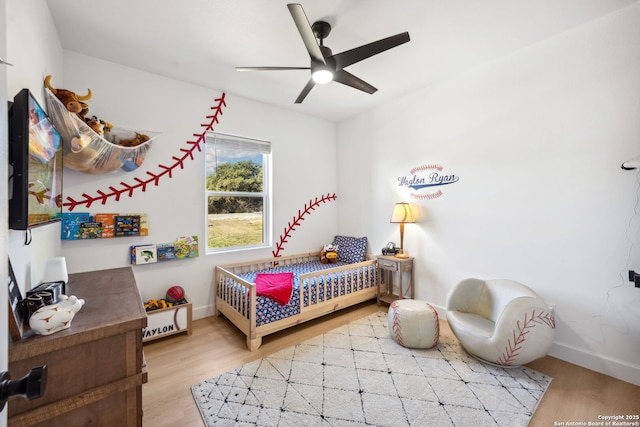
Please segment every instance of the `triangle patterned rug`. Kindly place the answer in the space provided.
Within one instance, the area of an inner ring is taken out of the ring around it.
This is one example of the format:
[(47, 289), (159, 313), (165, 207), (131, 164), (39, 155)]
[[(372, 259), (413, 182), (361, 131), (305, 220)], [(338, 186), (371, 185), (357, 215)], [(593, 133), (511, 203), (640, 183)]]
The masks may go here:
[(192, 386), (192, 393), (206, 426), (436, 426), (474, 427), (479, 426), (526, 426), (551, 381), (550, 377), (526, 367), (501, 368), (482, 363), (467, 354), (454, 336), (442, 334), (437, 346), (431, 349), (408, 349), (400, 346), (389, 337), (387, 313), (379, 312), (213, 378)]

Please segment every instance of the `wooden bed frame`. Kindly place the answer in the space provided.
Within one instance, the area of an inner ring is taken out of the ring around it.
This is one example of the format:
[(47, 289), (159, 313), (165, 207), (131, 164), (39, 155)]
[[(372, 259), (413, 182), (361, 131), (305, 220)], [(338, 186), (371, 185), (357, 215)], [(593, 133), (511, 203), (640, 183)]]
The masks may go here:
[[(322, 288), (325, 295), (334, 295), (335, 288), (341, 285), (337, 280), (323, 280), (324, 285), (315, 287), (315, 303), (312, 303), (311, 291), (303, 286), (299, 286), (301, 308), (299, 314), (256, 327), (256, 285), (239, 277), (238, 274), (268, 269), (276, 265), (283, 266), (319, 260), (319, 252), (315, 252), (281, 257), (215, 267), (215, 285), (216, 289), (215, 308), (215, 315), (222, 314), (247, 336), (247, 346), (251, 352), (258, 349), (262, 342), (262, 337), (315, 318), (322, 316), (376, 297), (378, 272), (376, 268), (374, 274), (362, 274), (376, 264), (376, 259), (368, 259), (363, 262), (302, 274), (298, 277), (300, 283), (334, 273), (343, 273), (351, 276), (351, 280), (357, 280), (356, 291), (320, 302), (318, 294)], [(228, 284), (231, 280), (236, 288), (240, 287), (241, 292), (230, 292)], [(304, 296), (308, 297), (309, 305), (303, 306)]]

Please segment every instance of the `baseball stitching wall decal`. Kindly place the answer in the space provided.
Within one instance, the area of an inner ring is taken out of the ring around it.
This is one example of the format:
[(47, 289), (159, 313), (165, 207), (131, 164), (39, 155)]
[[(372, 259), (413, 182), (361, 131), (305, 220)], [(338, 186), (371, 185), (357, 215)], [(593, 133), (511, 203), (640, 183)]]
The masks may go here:
[(435, 164), (431, 164), (429, 165), (423, 165), (412, 168), (410, 172), (411, 175), (415, 175), (418, 171), (419, 172), (427, 170), (432, 170), (434, 169), (442, 172), (443, 168), (441, 165)]
[(134, 177), (133, 182), (120, 182), (119, 186), (109, 186), (108, 190), (104, 191), (100, 189), (96, 190), (97, 195), (91, 195), (83, 193), (81, 198), (67, 197), (63, 205), (71, 212), (78, 206), (84, 206), (88, 209), (94, 202), (100, 202), (103, 206), (109, 199), (113, 198), (116, 202), (120, 200), (121, 196), (125, 195), (131, 198), (136, 190), (146, 191), (148, 185), (151, 184), (158, 186), (161, 178), (166, 177), (173, 178), (173, 171), (177, 168), (184, 169), (184, 164), (187, 159), (194, 160), (194, 154), (195, 150), (202, 151), (202, 146), (205, 142), (206, 133), (214, 130), (213, 125), (219, 123), (218, 116), (223, 114), (222, 110), (226, 105), (224, 92), (221, 97), (215, 99), (216, 104), (210, 107), (214, 114), (205, 116), (209, 121), (200, 125), (204, 130), (200, 133), (194, 133), (193, 136), (197, 138), (192, 141), (186, 141), (187, 148), (180, 148), (182, 154), (177, 156), (172, 156), (173, 163), (167, 165), (161, 164), (157, 165), (160, 171), (154, 173), (150, 171), (146, 171), (147, 177), (143, 178)]
[(275, 258), (280, 256), (280, 252), (284, 249), (284, 244), (288, 242), (287, 238), (291, 237), (291, 233), (295, 230), (297, 226), (301, 225), (301, 221), (303, 221), (305, 216), (310, 214), (317, 207), (323, 204), (331, 201), (335, 201), (337, 197), (335, 193), (324, 195), (320, 198), (316, 197), (305, 204), (303, 209), (298, 211), (298, 215), (293, 217), (293, 221), (288, 223), (279, 239), (278, 243), (276, 245), (276, 250), (272, 251), (273, 257)]
[[(444, 169), (440, 164), (427, 164), (414, 167), (410, 171), (409, 176), (400, 176), (397, 178), (398, 186), (409, 188), (413, 190), (410, 194), (412, 198), (420, 200), (426, 200), (435, 199), (440, 197), (444, 194), (441, 189), (436, 187), (453, 184), (459, 181), (459, 176), (453, 174), (447, 175), (441, 173)], [(431, 191), (426, 193), (424, 191)]]
[(509, 339), (502, 354), (495, 363), (499, 365), (510, 366), (515, 362), (525, 344), (528, 335), (536, 326), (544, 324), (555, 330), (555, 319), (551, 313), (541, 310), (538, 313), (534, 308), (530, 315), (525, 313), (523, 322), (518, 320), (512, 332), (512, 338)]

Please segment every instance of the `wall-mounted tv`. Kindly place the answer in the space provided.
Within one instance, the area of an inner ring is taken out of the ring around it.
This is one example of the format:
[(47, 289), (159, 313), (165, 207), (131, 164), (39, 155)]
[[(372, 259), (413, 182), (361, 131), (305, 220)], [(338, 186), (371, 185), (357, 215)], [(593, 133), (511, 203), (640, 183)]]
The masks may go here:
[(61, 220), (62, 204), (62, 138), (29, 89), (23, 89), (15, 97), (9, 108), (9, 228), (17, 230), (23, 230)]

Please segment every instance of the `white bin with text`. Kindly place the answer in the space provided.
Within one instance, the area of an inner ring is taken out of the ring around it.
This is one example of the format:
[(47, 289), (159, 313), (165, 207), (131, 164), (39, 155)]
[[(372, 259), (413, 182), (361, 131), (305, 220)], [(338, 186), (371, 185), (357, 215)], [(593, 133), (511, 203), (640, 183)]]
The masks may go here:
[(171, 307), (149, 311), (147, 311), (147, 316), (148, 320), (147, 327), (142, 330), (143, 343), (144, 342), (180, 333), (185, 333), (191, 336), (192, 310), (192, 303), (187, 299), (187, 303), (175, 305)]

